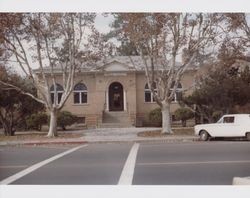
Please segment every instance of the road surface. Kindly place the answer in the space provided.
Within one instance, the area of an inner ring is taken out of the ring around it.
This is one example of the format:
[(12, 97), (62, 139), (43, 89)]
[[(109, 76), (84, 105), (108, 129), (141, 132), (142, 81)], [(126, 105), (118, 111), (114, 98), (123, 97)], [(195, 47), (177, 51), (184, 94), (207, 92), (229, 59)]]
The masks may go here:
[(104, 185), (208, 185), (231, 185), (233, 177), (241, 177), (250, 176), (250, 142), (244, 141), (213, 141), (209, 142), (171, 143), (126, 143), (114, 144), (64, 145), (42, 146), (0, 147), (0, 176), (1, 184), (43, 184)]

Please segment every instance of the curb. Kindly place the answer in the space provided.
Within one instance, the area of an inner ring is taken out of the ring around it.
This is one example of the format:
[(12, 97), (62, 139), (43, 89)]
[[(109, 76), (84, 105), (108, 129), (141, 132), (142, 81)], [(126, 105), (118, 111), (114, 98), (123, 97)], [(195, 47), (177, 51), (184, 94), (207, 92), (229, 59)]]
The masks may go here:
[(199, 140), (195, 138), (185, 139), (187, 138), (182, 138), (180, 139), (140, 139), (122, 140), (95, 140), (77, 141), (51, 141), (45, 142), (47, 141), (41, 142), (9, 142), (1, 143), (0, 146), (12, 146), (25, 145), (29, 146), (34, 145), (41, 145), (60, 144), (86, 144), (103, 143), (101, 144), (108, 143), (129, 143), (133, 142), (140, 143), (145, 143), (143, 142), (152, 143), (158, 142), (167, 143), (176, 143), (195, 142)]
[(20, 144), (18, 145), (42, 145), (57, 144), (86, 144), (89, 142), (85, 141), (57, 141), (55, 142), (31, 142)]
[(156, 142), (169, 143), (184, 142), (182, 143), (189, 142), (195, 142), (199, 141), (199, 138), (173, 138), (169, 139), (139, 139), (123, 140), (118, 140), (120, 139), (114, 140), (87, 140), (88, 143), (129, 143), (133, 142), (137, 143), (141, 143), (145, 142), (149, 143), (153, 142), (152, 143)]
[(250, 185), (250, 177), (234, 177), (233, 180), (232, 185)]
[(49, 141), (51, 142), (13, 142), (15, 143), (11, 142), (5, 143), (4, 144), (0, 144), (0, 146), (16, 146), (25, 145), (29, 146), (36, 145), (48, 145), (52, 144), (50, 145), (55, 144), (86, 144), (89, 142), (85, 141), (53, 141), (55, 142)]

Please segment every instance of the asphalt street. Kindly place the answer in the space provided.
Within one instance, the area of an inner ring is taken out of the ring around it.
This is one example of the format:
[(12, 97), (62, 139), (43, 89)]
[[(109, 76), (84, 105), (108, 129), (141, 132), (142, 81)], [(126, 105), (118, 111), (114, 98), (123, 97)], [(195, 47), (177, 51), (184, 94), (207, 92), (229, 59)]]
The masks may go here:
[[(1, 184), (64, 184), (75, 185), (79, 184), (86, 185), (115, 185), (119, 184), (136, 185), (231, 185), (233, 177), (241, 177), (250, 176), (250, 142), (244, 141), (212, 141), (210, 142), (170, 143), (141, 143), (136, 145), (132, 143), (92, 144), (86, 145), (76, 148), (76, 145), (72, 146), (68, 145), (40, 146), (33, 147), (29, 146), (11, 147), (0, 147), (0, 176)], [(9, 177), (13, 178), (10, 183), (6, 182)]]
[(142, 144), (138, 153), (133, 182), (136, 185), (231, 185), (233, 177), (237, 176), (240, 177), (250, 176), (250, 144), (242, 142), (238, 143), (232, 142), (210, 142), (206, 143), (191, 144)]

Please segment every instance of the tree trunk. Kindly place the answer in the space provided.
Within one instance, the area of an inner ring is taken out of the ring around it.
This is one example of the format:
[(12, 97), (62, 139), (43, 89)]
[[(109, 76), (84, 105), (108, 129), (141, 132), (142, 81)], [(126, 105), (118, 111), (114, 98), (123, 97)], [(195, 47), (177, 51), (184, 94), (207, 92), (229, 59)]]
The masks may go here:
[(204, 117), (202, 113), (201, 112), (200, 119), (200, 124), (204, 124)]
[(9, 129), (10, 129), (7, 123), (3, 123), (3, 127), (5, 136), (10, 136), (11, 134), (11, 133)]
[(170, 112), (170, 104), (166, 103), (164, 104), (162, 104), (162, 110), (161, 108), (162, 114), (162, 132), (160, 133), (165, 134), (171, 134), (173, 133), (171, 129), (171, 125)]
[(12, 126), (11, 126), (8, 124), (6, 124), (4, 128), (3, 126), (4, 130), (4, 134), (7, 136), (14, 136), (15, 134), (15, 130), (13, 130)]
[(57, 135), (57, 117), (58, 111), (56, 109), (52, 109), (54, 110), (51, 110), (50, 115), (50, 122), (49, 131), (47, 135), (47, 137), (56, 137)]
[(15, 130), (14, 130), (12, 125), (7, 120), (3, 120), (2, 123), (2, 124), (4, 131), (4, 135), (7, 136), (14, 136), (15, 134)]

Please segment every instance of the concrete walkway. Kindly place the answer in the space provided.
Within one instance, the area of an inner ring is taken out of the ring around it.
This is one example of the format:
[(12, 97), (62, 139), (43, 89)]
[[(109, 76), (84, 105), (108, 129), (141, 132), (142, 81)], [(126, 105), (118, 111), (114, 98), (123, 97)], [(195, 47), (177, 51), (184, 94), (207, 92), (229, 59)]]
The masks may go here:
[(196, 136), (182, 135), (184, 136), (176, 135), (171, 135), (164, 137), (138, 137), (136, 133), (147, 131), (151, 131), (160, 130), (160, 128), (134, 128), (105, 128), (93, 129), (89, 129), (74, 131), (69, 131), (72, 133), (79, 133), (83, 135), (83, 136), (76, 138), (60, 138), (52, 139), (32, 140), (30, 141), (26, 140), (12, 141), (8, 141), (0, 142), (0, 146), (9, 145), (32, 145), (53, 144), (71, 144), (94, 143), (100, 143), (135, 142), (149, 142), (153, 141), (176, 142), (189, 142), (196, 141), (200, 138)]

